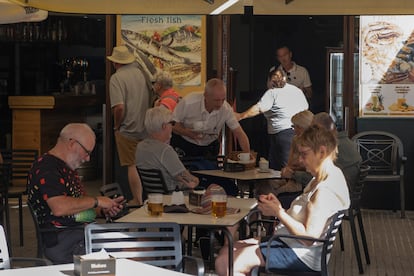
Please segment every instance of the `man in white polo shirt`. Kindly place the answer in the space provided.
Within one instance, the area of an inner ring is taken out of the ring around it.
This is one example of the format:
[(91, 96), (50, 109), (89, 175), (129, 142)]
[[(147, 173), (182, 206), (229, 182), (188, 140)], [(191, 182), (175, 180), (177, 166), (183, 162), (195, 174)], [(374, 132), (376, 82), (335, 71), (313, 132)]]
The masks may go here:
[[(270, 68), (269, 72), (277, 69), (281, 71), (286, 78), (287, 83), (291, 84), (297, 87), (302, 90), (309, 104), (312, 96), (312, 83), (308, 71), (305, 67), (299, 65), (292, 61), (292, 53), (290, 49), (286, 46), (282, 46), (277, 48), (276, 53), (276, 58), (280, 64), (276, 69), (276, 65)], [(268, 87), (270, 90), (269, 84), (271, 83), (268, 78)]]

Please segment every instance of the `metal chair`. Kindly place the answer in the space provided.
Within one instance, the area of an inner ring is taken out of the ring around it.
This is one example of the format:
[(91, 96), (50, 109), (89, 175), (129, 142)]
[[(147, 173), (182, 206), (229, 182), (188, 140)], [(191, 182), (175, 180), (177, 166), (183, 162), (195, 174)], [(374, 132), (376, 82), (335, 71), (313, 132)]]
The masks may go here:
[[(1, 224), (5, 227), (8, 238), (10, 235), (10, 218), (8, 196), (8, 188), (10, 181), (10, 164), (6, 163), (2, 163), (4, 164), (0, 164), (0, 216)], [(10, 240), (7, 241), (10, 243)]]
[(143, 189), (143, 199), (146, 199), (148, 194), (151, 193), (157, 193), (168, 194), (172, 193), (172, 190), (169, 190), (167, 186), (163, 175), (160, 169), (146, 169), (138, 168), (137, 166), (138, 173), (140, 177)]
[(12, 264), (19, 262), (27, 264), (25, 263), (29, 262), (32, 263), (36, 266), (46, 266), (51, 265), (53, 264), (49, 261), (45, 259), (38, 258), (16, 257), (10, 257), (9, 252), (7, 240), (4, 230), (4, 229), (0, 224), (0, 269), (8, 269), (12, 268)]
[[(364, 181), (369, 172), (370, 167), (365, 165), (360, 167), (359, 179), (358, 183), (351, 183), (350, 188), (350, 194), (351, 202), (350, 206), (343, 219), (349, 221), (356, 256), (358, 265), (359, 272), (360, 274), (364, 273), (359, 245), (358, 238), (356, 230), (355, 218), (357, 218), (363, 247), (365, 255), (366, 263), (370, 265), (370, 260), (367, 242), (363, 224), (362, 216), (360, 206), (361, 197), (364, 185)], [(344, 248), (344, 242), (343, 240), (342, 225), (339, 229), (339, 233), (341, 249), (343, 252)]]
[(44, 252), (45, 246), (43, 240), (43, 234), (50, 233), (55, 233), (59, 230), (58, 229), (48, 228), (44, 228), (40, 225), (37, 214), (30, 202), (28, 200), (27, 204), (32, 218), (34, 223), (37, 241), (37, 258), (45, 258)]
[(114, 183), (105, 184), (101, 186), (100, 191), (101, 195), (106, 196), (111, 198), (115, 198), (119, 196), (123, 195), (123, 192), (119, 184), (119, 183), (114, 182)]
[(364, 131), (366, 132), (361, 132), (352, 137), (352, 139), (358, 146), (358, 150), (362, 158), (362, 165), (367, 165), (371, 167), (369, 173), (365, 179), (366, 182), (390, 182), (399, 183), (400, 195), (401, 218), (405, 218), (405, 199), (404, 166), (407, 159), (404, 155), (404, 151), (402, 142), (396, 135), (382, 131)]
[(33, 162), (37, 159), (38, 155), (38, 151), (31, 149), (15, 149), (11, 150), (1, 150), (2, 157), (5, 163), (9, 163), (11, 168), (10, 175), (10, 179), (8, 191), (8, 198), (18, 198), (19, 218), (19, 226), (20, 246), (24, 246), (23, 225), (23, 195), (25, 195), (27, 191), (26, 192), (27, 175), (31, 167)]
[[(270, 268), (267, 261), (263, 270), (267, 273), (275, 273), (284, 275), (288, 274), (305, 275), (317, 275), (328, 276), (328, 264), (331, 252), (336, 238), (336, 234), (342, 222), (344, 215), (345, 211), (342, 210), (333, 215), (327, 231), (325, 238), (320, 239), (316, 238), (312, 238), (307, 236), (289, 235), (284, 235), (276, 234), (271, 237), (268, 241), (267, 251), (270, 251), (270, 246), (272, 241), (280, 238), (289, 239), (304, 240), (322, 243), (321, 270), (322, 271), (310, 272), (294, 271), (288, 270), (274, 269)], [(252, 275), (258, 275), (259, 269), (260, 268), (256, 268), (252, 271)]]
[(162, 267), (178, 271), (184, 271), (183, 262), (186, 259), (194, 261), (197, 265), (197, 275), (204, 275), (204, 264), (201, 259), (187, 256), (183, 256), (180, 226), (175, 223), (112, 223), (110, 224), (90, 224), (85, 227), (85, 243), (86, 253), (91, 253), (104, 249), (107, 253), (116, 258), (126, 258), (136, 260), (156, 266)]

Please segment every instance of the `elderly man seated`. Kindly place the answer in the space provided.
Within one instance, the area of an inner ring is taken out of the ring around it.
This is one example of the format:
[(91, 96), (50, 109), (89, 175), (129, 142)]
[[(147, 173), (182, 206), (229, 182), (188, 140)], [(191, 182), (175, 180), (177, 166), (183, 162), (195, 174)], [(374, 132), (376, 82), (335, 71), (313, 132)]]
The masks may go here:
[(156, 168), (161, 170), (169, 190), (174, 190), (177, 184), (179, 188), (195, 188), (199, 183), (199, 179), (191, 174), (183, 165), (174, 149), (168, 144), (171, 137), (172, 127), (175, 123), (172, 119), (172, 112), (163, 106), (159, 106), (147, 110), (144, 124), (149, 135), (150, 136), (137, 145), (136, 156), (137, 167), (144, 169), (152, 169)]

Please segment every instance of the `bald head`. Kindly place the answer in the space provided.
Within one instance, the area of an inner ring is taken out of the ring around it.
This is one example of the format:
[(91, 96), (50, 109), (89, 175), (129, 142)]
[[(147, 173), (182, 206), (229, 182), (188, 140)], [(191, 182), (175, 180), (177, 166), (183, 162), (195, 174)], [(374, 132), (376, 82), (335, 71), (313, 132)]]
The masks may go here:
[(96, 137), (95, 134), (88, 124), (81, 123), (70, 123), (65, 126), (61, 131), (59, 137), (68, 139), (70, 138), (79, 140), (83, 140), (82, 141), (86, 139), (95, 141)]
[(225, 84), (222, 80), (215, 78), (209, 80), (206, 84), (204, 93), (205, 101), (205, 107), (208, 112), (212, 112), (213, 110), (217, 110), (221, 108), (223, 104), (226, 99), (226, 88)]

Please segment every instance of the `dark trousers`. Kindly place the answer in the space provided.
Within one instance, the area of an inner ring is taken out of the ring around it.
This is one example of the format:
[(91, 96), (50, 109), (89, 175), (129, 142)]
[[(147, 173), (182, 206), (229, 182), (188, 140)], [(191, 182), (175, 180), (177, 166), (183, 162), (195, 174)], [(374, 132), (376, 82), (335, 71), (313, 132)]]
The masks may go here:
[(81, 227), (78, 228), (64, 229), (56, 233), (56, 232), (45, 233), (44, 238), (46, 246), (45, 251), (45, 256), (52, 261), (53, 264), (58, 264), (73, 263), (73, 255), (85, 255), (85, 238), (84, 229)]
[(209, 159), (216, 158), (219, 152), (219, 143), (217, 139), (208, 145), (204, 146), (194, 144), (186, 140), (179, 135), (173, 134), (170, 143), (172, 147), (176, 150), (179, 155), (183, 155), (185, 157), (203, 157)]
[(290, 149), (292, 140), (294, 135), (294, 130), (290, 128), (285, 130), (284, 130), (275, 134), (269, 134), (270, 142), (269, 155), (268, 160), (269, 158), (269, 167), (276, 170), (280, 170), (286, 166), (289, 156)]

